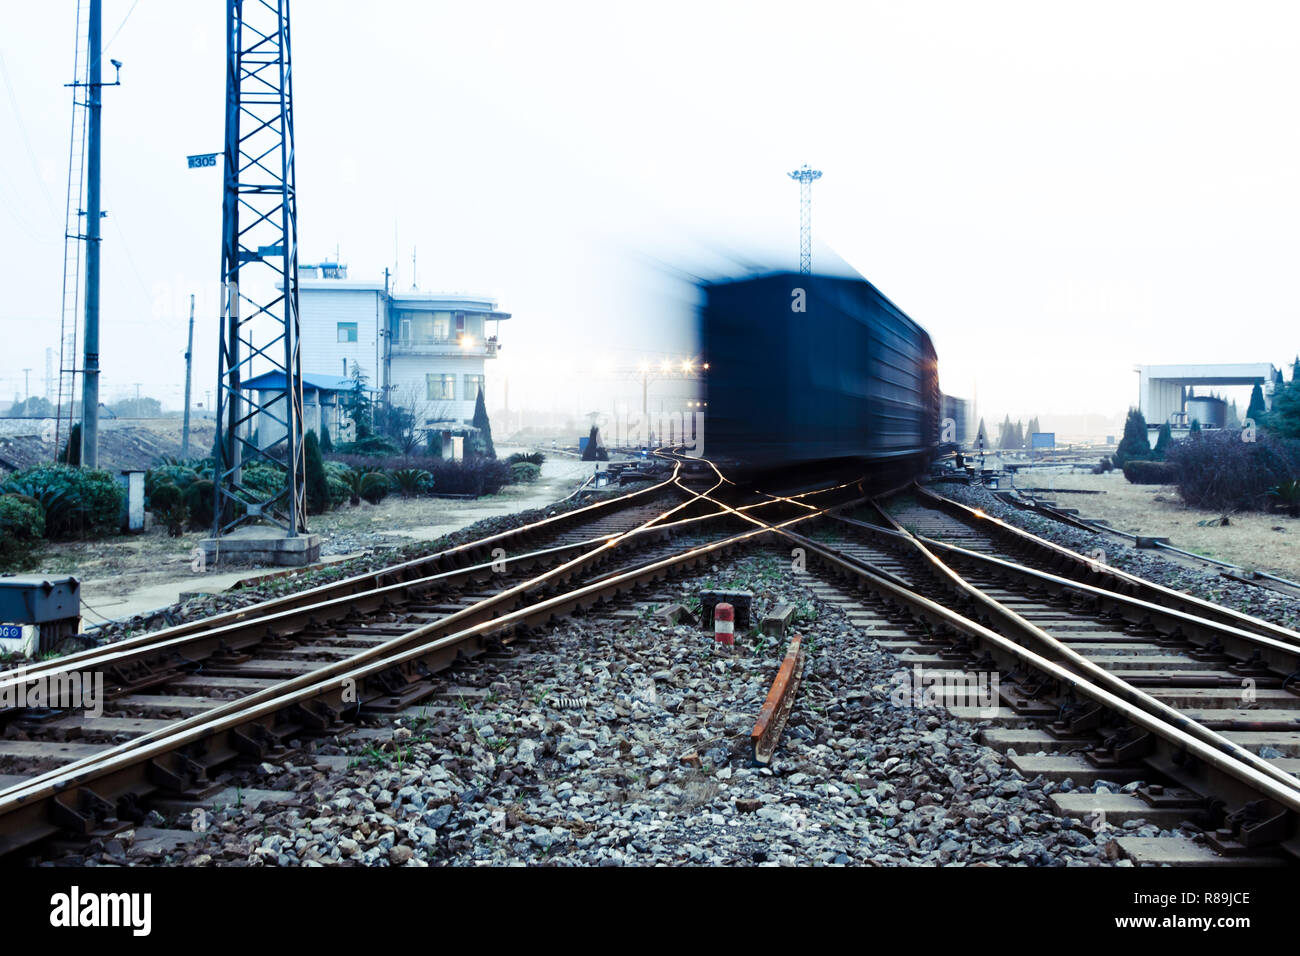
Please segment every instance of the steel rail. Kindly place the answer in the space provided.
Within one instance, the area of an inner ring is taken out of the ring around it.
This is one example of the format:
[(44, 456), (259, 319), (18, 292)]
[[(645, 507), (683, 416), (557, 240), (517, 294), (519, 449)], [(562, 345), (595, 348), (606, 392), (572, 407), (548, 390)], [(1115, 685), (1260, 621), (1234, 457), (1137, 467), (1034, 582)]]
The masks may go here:
[[(757, 528), (684, 551), (610, 580), (590, 584), (515, 610), (494, 619), (477, 622), (456, 633), (438, 637), (408, 649), (363, 662), (353, 657), (182, 721), (165, 731), (155, 732), (0, 791), (0, 819), (12, 824), (52, 826), (43, 816), (46, 802), (70, 791), (79, 791), (112, 776), (141, 770), (143, 764), (224, 732), (235, 732), (258, 721), (270, 719), (292, 707), (324, 698), (341, 699), (348, 684), (359, 688), (370, 677), (441, 654), (454, 658), (457, 650), (471, 642), (481, 646), (489, 635), (508, 634), (519, 628), (583, 607), (663, 576), (680, 567), (697, 564), (715, 554), (749, 542), (778, 529), (818, 517), (816, 512), (793, 517), (769, 528)], [(412, 633), (413, 640), (431, 635), (430, 625)]]
[[(647, 497), (671, 488), (673, 479), (669, 478), (652, 486), (521, 526), (448, 548), (435, 553), (378, 569), (198, 620), (187, 622), (112, 643), (111, 647), (124, 651), (186, 634), (263, 617), (290, 608), (317, 603), (322, 600), (350, 598), (384, 586), (383, 579), (422, 569), (428, 565), (452, 561), (478, 550), (559, 526), (577, 523), (600, 512), (615, 511), (641, 497)], [(80, 664), (101, 652), (105, 644), (50, 661), (40, 662), (24, 669), (25, 676), (38, 677), (51, 672), (79, 669)], [(0, 670), (0, 681), (4, 680), (5, 672)]]
[(904, 588), (847, 560), (835, 550), (806, 538), (809, 551), (852, 577), (860, 579), (873, 591), (908, 607), (931, 623), (964, 633), (1067, 685), (1072, 689), (1176, 746), (1249, 788), (1274, 800), (1293, 812), (1300, 812), (1300, 788), (1295, 780), (1285, 781), (1244, 763), (1234, 755), (1208, 743), (1184, 729), (1149, 712), (1031, 649), (908, 588)]
[(907, 532), (894, 522), (896, 531), (901, 532), (939, 577), (980, 605), (1005, 628), (1042, 647), (1069, 664), (1080, 677), (1086, 677), (1104, 686), (1111, 695), (1158, 718), (1170, 726), (1229, 756), (1240, 763), (1292, 790), (1300, 801), (1300, 780), (1281, 770), (1264, 759), (1125, 681), (1114, 673), (1096, 664), (1044, 630), (971, 584), (934, 554), (915, 536)]
[[(610, 548), (617, 545), (619, 539), (639, 533), (666, 532), (670, 526), (651, 527), (649, 521), (643, 527), (626, 532), (589, 553), (578, 557), (529, 581), (524, 582), (461, 611), (422, 626), (344, 660), (328, 664), (309, 673), (236, 700), (232, 704), (251, 703), (267, 694), (273, 694), (280, 689), (377, 657), (392, 656), (399, 647), (435, 634), (457, 624), (472, 623), (473, 618), (493, 613), (495, 605), (502, 603), (506, 597), (522, 594), (567, 572), (575, 573), (597, 558), (605, 557)], [(224, 706), (185, 720), (173, 727), (150, 732), (119, 744), (116, 749), (130, 749), (171, 733), (176, 728), (225, 710)], [(102, 755), (96, 754), (48, 772), (53, 774), (72, 772), (84, 765), (93, 765)], [(14, 785), (15, 789), (24, 787), (40, 777)], [(723, 516), (723, 511), (702, 517), (710, 518)], [(761, 502), (745, 507), (750, 508), (775, 502)], [(821, 512), (814, 512), (799, 519), (814, 517)], [(686, 519), (682, 524), (698, 519)]]
[(1190, 612), (1206, 618), (1225, 620), (1245, 630), (1251, 630), (1300, 647), (1300, 632), (1202, 599), (1147, 580), (1117, 568), (1097, 562), (1063, 546), (1042, 538), (965, 504), (934, 493), (918, 485), (913, 485), (915, 493), (935, 502), (938, 510), (954, 512), (978, 524), (986, 522), (1002, 533), (1069, 561), (1082, 571), (1109, 577), (1129, 586), (1161, 597), (1166, 604), (1195, 609)]
[[(154, 633), (151, 640), (140, 639), (103, 646), (36, 667), (0, 673), (0, 695), (39, 679), (48, 679), (53, 675), (102, 669), (164, 658), (160, 663), (173, 662), (183, 651), (191, 657), (179, 659), (190, 663), (201, 645), (239, 649), (256, 644), (270, 633), (292, 633), (292, 624), (301, 621), (321, 623), (333, 612), (335, 617), (383, 604), (396, 596), (406, 597), (415, 592), (496, 570), (502, 560), (507, 563), (534, 563), (549, 556), (590, 546), (600, 549), (617, 539), (620, 543), (653, 532), (682, 530), (688, 525), (730, 516), (725, 508), (661, 525), (654, 523), (684, 507), (680, 505), (635, 528), (481, 564), (470, 565), (353, 594), (345, 595), (302, 607), (297, 607), (173, 637), (174, 628)], [(759, 501), (734, 509), (740, 513), (770, 506), (779, 501)], [(830, 488), (807, 492), (798, 497), (809, 497), (838, 489)], [(515, 585), (515, 590), (535, 585), (541, 578)], [(225, 614), (209, 620), (221, 621)]]
[(1244, 644), (1261, 651), (1261, 660), (1278, 667), (1284, 678), (1300, 668), (1300, 647), (1251, 631), (1196, 615), (1189, 612), (1058, 575), (991, 555), (973, 551), (949, 543), (918, 536), (926, 547), (954, 554), (963, 560), (988, 565), (999, 570), (1017, 574), (1104, 601), (1130, 608), (1145, 615), (1155, 615), (1173, 622), (1178, 626), (1211, 632), (1216, 638), (1226, 637), (1236, 645)]
[[(956, 555), (963, 560), (985, 565), (1001, 573), (1017, 574), (1023, 577), (1132, 610), (1141, 615), (1130, 622), (1139, 623), (1146, 617), (1153, 615), (1171, 622), (1177, 627), (1191, 628), (1198, 632), (1208, 631), (1216, 637), (1225, 637), (1245, 655), (1241, 645), (1260, 650), (1262, 659), (1284, 671), (1283, 677), (1295, 672), (1300, 663), (1300, 647), (1251, 631), (1132, 595), (1108, 589), (1013, 561), (921, 535), (914, 536), (928, 548)], [(885, 527), (831, 513), (830, 518), (851, 527), (901, 543), (910, 534), (893, 522), (895, 527)]]

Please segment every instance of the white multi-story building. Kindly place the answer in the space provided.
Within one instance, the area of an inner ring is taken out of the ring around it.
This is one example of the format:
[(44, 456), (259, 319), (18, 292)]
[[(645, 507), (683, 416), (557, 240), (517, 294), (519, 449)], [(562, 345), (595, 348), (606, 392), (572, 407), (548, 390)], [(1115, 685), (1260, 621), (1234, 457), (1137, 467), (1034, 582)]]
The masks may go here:
[(484, 387), (485, 362), (497, 356), (499, 323), (511, 314), (498, 311), (495, 299), (472, 295), (388, 291), (385, 281), (349, 280), (345, 266), (329, 262), (299, 267), (299, 303), (303, 373), (349, 376), (355, 364), (370, 385), (396, 405), (413, 412), (417, 428), (454, 428), (471, 422), (478, 394)]

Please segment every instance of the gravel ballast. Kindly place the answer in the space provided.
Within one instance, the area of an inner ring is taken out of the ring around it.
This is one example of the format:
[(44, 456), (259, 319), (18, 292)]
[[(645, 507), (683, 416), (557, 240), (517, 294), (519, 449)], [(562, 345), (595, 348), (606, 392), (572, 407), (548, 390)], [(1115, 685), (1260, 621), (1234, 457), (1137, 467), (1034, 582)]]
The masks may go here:
[(1002, 755), (976, 741), (982, 723), (957, 720), (945, 709), (892, 702), (900, 663), (833, 605), (821, 601), (781, 555), (757, 551), (720, 571), (663, 585), (674, 600), (688, 601), (704, 587), (743, 586), (755, 592), (755, 618), (777, 603), (795, 604), (807, 654), (803, 685), (772, 767), (751, 767), (749, 734), (785, 649), (785, 642), (744, 634), (730, 657), (717, 653), (710, 635), (688, 624), (667, 625), (648, 603), (622, 619), (596, 609), (517, 646), (519, 657), (473, 662), (445, 675), (457, 688), (474, 687), (473, 697), (410, 711), (394, 722), (361, 731), (366, 739), (317, 744), (285, 764), (248, 770), (244, 785), (294, 792), (293, 805), (227, 806), (211, 813), (206, 834), (176, 851), (136, 850), (130, 834), (110, 848), (93, 849), (86, 862), (276, 865), (1012, 865), (1120, 866), (1114, 835), (1169, 835), (1138, 820), (1092, 834), (1080, 820), (1056, 816), (1048, 797), (1074, 784), (1023, 778)]

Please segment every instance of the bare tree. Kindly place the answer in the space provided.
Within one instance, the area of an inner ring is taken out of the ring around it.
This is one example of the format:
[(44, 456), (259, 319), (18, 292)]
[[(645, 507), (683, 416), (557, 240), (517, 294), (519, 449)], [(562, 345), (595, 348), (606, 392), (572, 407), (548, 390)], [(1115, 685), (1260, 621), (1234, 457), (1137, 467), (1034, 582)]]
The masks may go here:
[(385, 433), (404, 455), (410, 455), (423, 440), (428, 422), (444, 420), (450, 413), (450, 405), (444, 402), (436, 404), (422, 396), (422, 392), (415, 385), (395, 390), (385, 413), (387, 427)]

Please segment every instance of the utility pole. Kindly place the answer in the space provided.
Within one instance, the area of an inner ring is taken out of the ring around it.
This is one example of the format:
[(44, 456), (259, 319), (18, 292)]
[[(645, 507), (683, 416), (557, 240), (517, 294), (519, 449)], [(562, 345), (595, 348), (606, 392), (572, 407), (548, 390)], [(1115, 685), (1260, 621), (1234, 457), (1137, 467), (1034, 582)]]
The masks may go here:
[(810, 274), (811, 270), (811, 183), (822, 177), (823, 173), (819, 170), (813, 170), (805, 163), (800, 169), (788, 173), (789, 177), (800, 183), (800, 274)]
[[(90, 0), (88, 27), (88, 77), (86, 85), (88, 126), (87, 201), (85, 212), (86, 267), (82, 429), (81, 434), (81, 463), (84, 468), (98, 467), (99, 346), (100, 264), (102, 89), (105, 85), (120, 85), (120, 80), (107, 84), (102, 83), (102, 0)], [(113, 65), (120, 70), (120, 64), (113, 60)]]
[(384, 291), (379, 312), (382, 317), (380, 333), (382, 345), (381, 358), (379, 362), (382, 393), (386, 408), (392, 400), (391, 365), (392, 349), (391, 342), (392, 332), (389, 306), (391, 302), (390, 297), (390, 270), (385, 266), (384, 273)]
[(192, 354), (194, 319), (195, 297), (192, 293), (191, 297), (187, 346), (185, 354), (186, 370), (184, 397), (183, 428), (181, 447), (181, 458), (186, 461), (189, 457), (190, 412), (191, 400)]
[(99, 377), (99, 289), (101, 196), (100, 191), (102, 120), (101, 59), (102, 25), (102, 0), (91, 0), (89, 18), (88, 64), (89, 70), (87, 93), (88, 107), (88, 165), (87, 176), (85, 314), (82, 401), (83, 399), (80, 461), (83, 467), (95, 469), (98, 465), (97, 449)]
[(30, 398), (30, 368), (24, 368), (25, 383), (24, 396), (24, 402), (27, 402)]

